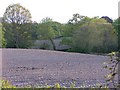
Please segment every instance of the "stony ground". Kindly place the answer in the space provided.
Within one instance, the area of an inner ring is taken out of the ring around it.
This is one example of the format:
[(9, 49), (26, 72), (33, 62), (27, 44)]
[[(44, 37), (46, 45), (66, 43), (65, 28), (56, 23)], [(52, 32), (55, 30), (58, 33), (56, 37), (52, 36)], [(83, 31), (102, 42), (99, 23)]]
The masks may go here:
[(104, 69), (103, 68), (103, 62), (105, 62), (109, 60), (109, 57), (105, 56), (96, 55), (84, 54), (72, 53), (53, 51), (44, 50), (26, 49), (0, 49), (0, 53), (2, 50), (2, 77), (10, 81), (14, 85), (23, 86), (28, 84), (34, 86), (47, 84), (51, 85), (57, 82), (58, 82), (63, 85), (68, 85), (68, 82), (76, 81), (76, 85), (79, 85), (86, 82), (88, 84), (93, 84), (97, 82), (104, 82), (105, 78), (104, 77), (108, 71)]

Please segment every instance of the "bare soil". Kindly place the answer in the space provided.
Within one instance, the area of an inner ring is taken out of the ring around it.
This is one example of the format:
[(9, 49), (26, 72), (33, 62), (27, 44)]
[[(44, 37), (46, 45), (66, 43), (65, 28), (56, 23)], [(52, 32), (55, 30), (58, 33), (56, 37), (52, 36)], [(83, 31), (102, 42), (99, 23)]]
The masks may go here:
[(18, 86), (31, 85), (35, 86), (39, 85), (43, 85), (47, 83), (47, 84), (52, 85), (58, 82), (63, 85), (67, 85), (68, 83), (69, 82), (76, 81), (77, 85), (79, 85), (85, 82), (88, 84), (93, 84), (97, 82), (102, 82), (102, 84), (105, 80), (104, 76), (109, 72), (105, 69), (103, 69), (103, 62), (107, 62), (109, 59), (109, 57), (107, 56), (95, 55), (76, 53), (71, 53), (55, 51), (44, 50), (36, 49), (0, 49), (0, 53), (2, 50), (2, 77), (8, 80), (14, 85)]

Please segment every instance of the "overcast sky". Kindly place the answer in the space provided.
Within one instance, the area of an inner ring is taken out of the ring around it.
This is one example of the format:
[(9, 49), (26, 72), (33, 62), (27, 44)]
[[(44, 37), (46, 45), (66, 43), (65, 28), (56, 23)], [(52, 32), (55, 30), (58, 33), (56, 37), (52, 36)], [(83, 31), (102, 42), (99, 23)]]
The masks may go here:
[(11, 4), (14, 3), (19, 3), (24, 7), (26, 8), (31, 12), (32, 16), (32, 20), (35, 21), (40, 22), (41, 20), (42, 19), (46, 17), (50, 17), (51, 18), (55, 21), (62, 22), (60, 23), (65, 23), (70, 19), (71, 19), (73, 14), (78, 13), (81, 15), (84, 15), (89, 17), (100, 16), (98, 17), (104, 16), (108, 16), (113, 19), (116, 19), (118, 16), (118, 1), (120, 0), (0, 0), (0, 17), (2, 17), (4, 12), (5, 12), (6, 7)]

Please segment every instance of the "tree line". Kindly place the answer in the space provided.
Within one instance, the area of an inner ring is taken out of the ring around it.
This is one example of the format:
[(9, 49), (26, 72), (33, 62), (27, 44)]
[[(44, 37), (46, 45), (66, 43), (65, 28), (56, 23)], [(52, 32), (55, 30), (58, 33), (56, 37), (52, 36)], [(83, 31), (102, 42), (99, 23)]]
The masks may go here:
[(0, 24), (0, 46), (6, 48), (29, 48), (33, 45), (35, 40), (48, 40), (50, 41), (52, 45), (54, 50), (56, 50), (56, 48), (55, 44), (53, 40), (56, 38), (62, 38), (62, 42), (61, 43), (65, 45), (69, 45), (71, 48), (66, 51), (74, 52), (91, 53), (91, 52), (96, 53), (107, 53), (113, 51), (117, 51), (118, 47), (118, 34), (119, 36), (118, 24), (119, 18), (115, 20), (110, 19), (108, 16), (99, 17), (95, 17), (91, 18), (87, 16), (83, 16), (77, 13), (75, 14), (73, 14), (73, 16), (68, 22), (63, 24), (59, 22), (55, 21), (48, 17), (42, 19), (41, 22), (38, 23), (31, 20), (31, 14), (28, 9), (25, 8), (19, 4), (12, 4), (7, 7), (5, 12), (2, 18), (2, 20)]

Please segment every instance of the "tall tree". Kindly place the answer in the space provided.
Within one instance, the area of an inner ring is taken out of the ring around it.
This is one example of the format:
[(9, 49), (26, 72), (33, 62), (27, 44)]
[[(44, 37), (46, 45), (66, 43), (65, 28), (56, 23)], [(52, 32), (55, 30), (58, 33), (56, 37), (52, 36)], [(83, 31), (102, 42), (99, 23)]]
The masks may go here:
[(39, 39), (43, 39), (50, 40), (50, 41), (52, 45), (54, 50), (56, 50), (56, 47), (53, 40), (55, 38), (55, 34), (53, 29), (51, 25), (51, 22), (53, 21), (48, 21), (51, 19), (46, 18), (45, 19), (44, 18), (40, 24), (39, 22), (38, 28), (38, 32), (36, 33), (40, 34), (38, 36)]
[(41, 23), (39, 23), (38, 28), (38, 33), (37, 31), (38, 37), (38, 38), (43, 39), (49, 40), (50, 41), (52, 45), (54, 50), (56, 50), (56, 48), (55, 44), (54, 39), (58, 37), (61, 37), (63, 33), (63, 25), (61, 23), (54, 21), (51, 19), (47, 17), (47, 18), (42, 19)]
[(5, 33), (5, 38), (7, 42), (7, 47), (18, 48), (28, 48), (31, 42), (30, 37), (32, 36), (29, 34), (30, 26), (29, 24), (31, 23), (31, 15), (29, 11), (30, 10), (28, 10), (20, 5), (21, 4), (12, 4), (7, 7), (5, 12), (3, 16), (3, 30)]
[[(107, 23), (106, 20), (98, 18), (99, 17), (93, 17), (95, 18), (86, 19), (86, 20), (84, 19), (78, 23), (74, 25), (73, 32), (72, 34), (71, 32), (71, 37), (69, 38), (71, 39), (67, 38), (72, 41), (67, 42), (69, 43), (67, 44), (71, 46), (71, 51), (80, 52), (88, 53), (93, 52), (103, 52), (101, 53), (106, 52), (110, 52), (117, 49), (117, 34), (115, 30), (111, 24), (112, 23)], [(82, 21), (86, 21), (85, 22), (81, 24)], [(87, 21), (88, 19), (88, 23)]]

